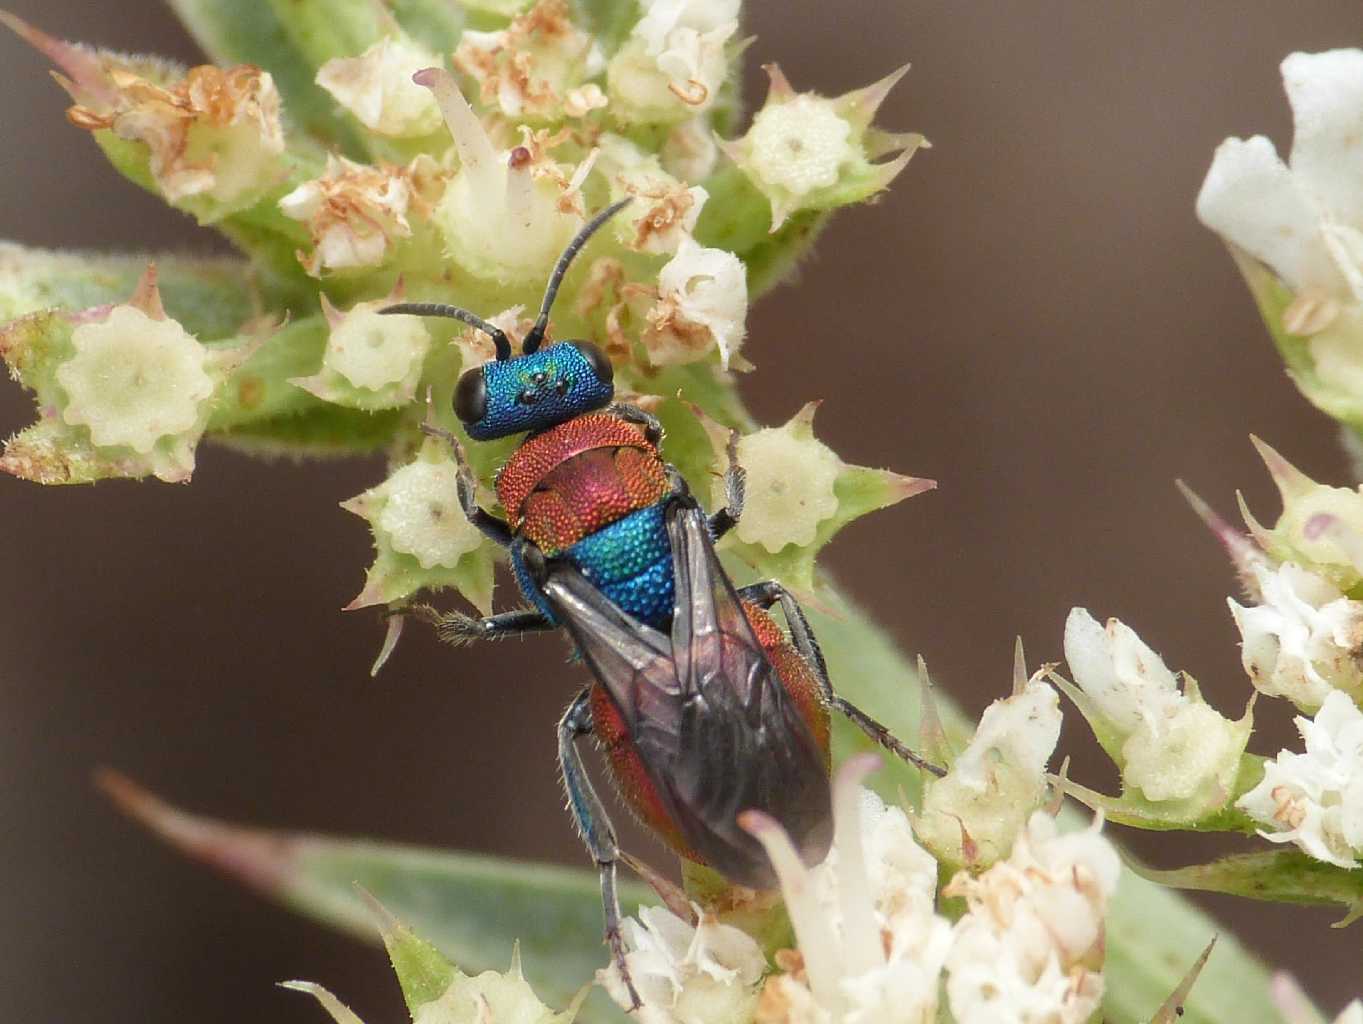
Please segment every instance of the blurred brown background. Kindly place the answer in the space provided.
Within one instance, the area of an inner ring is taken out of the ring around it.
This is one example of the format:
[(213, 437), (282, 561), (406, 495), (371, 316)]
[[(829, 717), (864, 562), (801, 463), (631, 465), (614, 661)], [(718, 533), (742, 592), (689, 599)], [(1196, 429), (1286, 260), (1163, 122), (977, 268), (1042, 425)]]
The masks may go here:
[[(795, 85), (836, 94), (913, 60), (913, 71), (887, 103), (882, 124), (926, 132), (935, 148), (918, 156), (883, 203), (841, 215), (798, 280), (756, 307), (747, 354), (761, 367), (743, 386), (760, 417), (781, 422), (809, 397), (824, 396), (820, 433), (847, 459), (939, 479), (940, 491), (861, 522), (832, 548), (829, 563), (972, 712), (1006, 691), (1013, 635), (1023, 635), (1032, 661), (1059, 658), (1062, 620), (1073, 603), (1128, 621), (1175, 666), (1193, 671), (1221, 710), (1238, 713), (1248, 692), (1224, 599), (1233, 586), (1225, 562), (1171, 486), (1181, 476), (1227, 511), (1237, 487), (1270, 519), (1277, 500), (1246, 438), (1259, 433), (1313, 475), (1342, 482), (1349, 473), (1332, 428), (1291, 387), (1227, 255), (1193, 217), (1193, 201), (1214, 147), (1225, 135), (1264, 132), (1286, 145), (1291, 127), (1276, 68), (1285, 53), (1361, 44), (1363, 25), (1356, 3), (883, 3), (750, 3), (750, 102), (763, 95), (758, 63), (778, 59)], [(398, 1019), (398, 997), (380, 955), (265, 905), (167, 851), (111, 811), (89, 785), (92, 766), (113, 764), (176, 800), (226, 817), (583, 863), (555, 779), (551, 726), (576, 684), (553, 639), (451, 653), (414, 631), (380, 682), (365, 673), (380, 635), (373, 619), (338, 612), (359, 587), (370, 549), (364, 524), (335, 506), (378, 478), (378, 462), (266, 466), (207, 447), (192, 488), (122, 484), (59, 491), (0, 479), (5, 548), (0, 583), (0, 918), (0, 1021), (303, 1021), (320, 1012), (271, 983), (295, 976), (326, 981), (369, 1021)], [(43, 59), (0, 37), (0, 236), (51, 247), (207, 249), (213, 239), (109, 171), (84, 134), (67, 126)], [(1297, 972), (1330, 1008), (1359, 988), (1358, 930), (1330, 931), (1333, 914), (1215, 899), (1206, 904), (1264, 954)], [(9, 7), (57, 35), (194, 60), (195, 49), (156, 1), (9, 0)], [(1134, 845), (1168, 866), (1211, 852), (1189, 839), (1142, 835)], [(1261, 703), (1259, 750), (1292, 737), (1287, 707)], [(11, 384), (0, 387), (0, 433), (29, 422), (29, 400)], [(1093, 745), (1074, 715), (1062, 748), (1084, 755)], [(1074, 774), (1107, 785), (1103, 766), (1091, 759)]]

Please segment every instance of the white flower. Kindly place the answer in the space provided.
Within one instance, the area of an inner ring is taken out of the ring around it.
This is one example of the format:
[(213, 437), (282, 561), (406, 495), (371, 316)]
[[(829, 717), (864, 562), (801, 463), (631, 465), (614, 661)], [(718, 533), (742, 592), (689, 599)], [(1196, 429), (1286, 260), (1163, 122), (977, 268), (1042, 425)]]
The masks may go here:
[(1218, 149), (1197, 201), (1197, 214), (1206, 225), (1269, 266), (1297, 293), (1313, 291), (1338, 299), (1363, 298), (1363, 272), (1359, 270), (1360, 233), (1363, 223), (1363, 153), (1356, 143), (1363, 126), (1363, 50), (1343, 49), (1314, 54), (1293, 53), (1281, 63), (1283, 82), (1294, 116), (1295, 134), (1288, 164), (1284, 164), (1267, 138), (1227, 139)]
[(402, 36), (385, 36), (357, 57), (333, 58), (321, 66), (315, 81), (369, 129), (381, 135), (404, 138), (429, 135), (441, 126), (440, 111), (430, 92), (412, 81), (413, 73), (440, 63), (439, 56)]
[(1183, 673), (1183, 692), (1166, 664), (1129, 627), (1111, 618), (1104, 629), (1084, 609), (1074, 608), (1066, 621), (1064, 652), (1080, 691), (1070, 692), (1108, 751), (1118, 761), (1125, 784), (1137, 788), (1149, 801), (1184, 801), (1190, 809), (1209, 813), (1228, 801), (1252, 723), (1249, 710), (1239, 722), (1228, 720), (1201, 700), (1195, 681)]
[(1305, 743), (1305, 753), (1281, 751), (1275, 761), (1266, 763), (1263, 781), (1238, 801), (1237, 806), (1269, 829), (1259, 834), (1274, 842), (1291, 842), (1316, 859), (1345, 868), (1357, 867), (1363, 859), (1363, 714), (1343, 691), (1329, 693), (1313, 720), (1298, 716), (1295, 721)]
[(827, 859), (816, 868), (805, 868), (784, 830), (770, 817), (749, 811), (740, 822), (762, 842), (777, 874), (797, 939), (804, 973), (774, 976), (765, 986), (755, 1019), (762, 1024), (928, 1024), (936, 1020), (939, 976), (951, 943), (951, 925), (933, 909), (938, 865), (915, 841), (907, 818), (899, 808), (889, 808), (859, 782), (878, 763), (874, 755), (862, 755), (846, 761), (833, 780), (834, 841)]
[[(1059, 738), (1062, 719), (1057, 692), (1036, 676), (1017, 685), (1013, 696), (993, 702), (982, 715), (974, 737), (943, 778), (928, 782), (921, 811), (914, 823), (917, 836), (942, 860), (952, 864), (988, 865), (1007, 855), (1032, 811), (1041, 803), (1046, 791), (1045, 768)], [(968, 854), (964, 847), (967, 842), (974, 845)]]
[(944, 895), (965, 897), (969, 912), (957, 923), (946, 967), (949, 1008), (958, 1024), (1083, 1024), (1098, 1008), (1103, 990), (1102, 966), (1105, 912), (1120, 875), (1120, 860), (1114, 848), (1099, 832), (1101, 818), (1089, 830), (1060, 836), (1052, 816), (1037, 810), (1007, 857), (976, 878), (962, 870), (944, 890)]
[(287, 217), (306, 223), (313, 237), (313, 253), (299, 256), (307, 272), (317, 277), (324, 270), (340, 270), (378, 266), (387, 259), (396, 240), (409, 237), (412, 232), (408, 217), (409, 207), (422, 200), (419, 191), (426, 182), (437, 188), (434, 163), (429, 156), (418, 157), (409, 168), (364, 165), (330, 154), (324, 176), (302, 184), (279, 200), (279, 208)]
[[(663, 907), (646, 907), (622, 924), (622, 936), (628, 949), (625, 959), (642, 1004), (636, 1018), (646, 1024), (748, 1024), (757, 998), (757, 988), (768, 963), (757, 943), (740, 929), (721, 923), (694, 907), (699, 924), (691, 925)], [(615, 963), (597, 973), (598, 981), (622, 1007), (629, 1007), (630, 999)]]
[(1262, 603), (1244, 608), (1232, 598), (1227, 600), (1243, 639), (1242, 662), (1256, 689), (1267, 695), (1286, 697), (1304, 712), (1314, 713), (1333, 690), (1342, 689), (1356, 700), (1363, 700), (1363, 671), (1358, 660), (1363, 650), (1363, 603), (1348, 599), (1325, 578), (1289, 562), (1273, 570), (1258, 565), (1254, 569)]
[(608, 88), (613, 113), (624, 121), (671, 123), (686, 121), (714, 104), (727, 72), (725, 45), (738, 29), (738, 0), (646, 0), (645, 13), (607, 68)]
[(575, 180), (570, 182), (542, 152), (538, 158), (526, 145), (499, 152), (448, 72), (429, 68), (418, 76), (421, 83), (432, 90), (453, 136), (460, 159), (460, 170), (447, 187), (433, 216), (454, 262), (477, 277), (506, 285), (542, 282), (581, 223)]
[(681, 238), (675, 255), (659, 272), (657, 301), (646, 315), (648, 323), (642, 334), (642, 341), (654, 365), (667, 365), (696, 361), (714, 349), (718, 349), (722, 366), (727, 367), (741, 345), (745, 335), (748, 298), (745, 267), (736, 255), (724, 250), (702, 247), (688, 236)]

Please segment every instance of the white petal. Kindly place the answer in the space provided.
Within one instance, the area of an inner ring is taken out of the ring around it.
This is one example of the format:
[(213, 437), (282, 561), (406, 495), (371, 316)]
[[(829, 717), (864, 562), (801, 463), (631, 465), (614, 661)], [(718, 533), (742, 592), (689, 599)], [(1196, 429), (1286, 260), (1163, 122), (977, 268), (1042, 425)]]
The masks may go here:
[(1334, 219), (1357, 225), (1363, 224), (1363, 94), (1363, 49), (1341, 49), (1315, 54), (1293, 53), (1282, 62), (1281, 73), (1294, 118), (1294, 137), (1289, 163), (1300, 187)]
[(1270, 266), (1294, 291), (1313, 286), (1342, 297), (1350, 295), (1344, 280), (1332, 262), (1319, 228), (1319, 215), (1266, 137), (1256, 136), (1247, 140), (1227, 139), (1217, 149), (1196, 203), (1197, 216), (1205, 225)]

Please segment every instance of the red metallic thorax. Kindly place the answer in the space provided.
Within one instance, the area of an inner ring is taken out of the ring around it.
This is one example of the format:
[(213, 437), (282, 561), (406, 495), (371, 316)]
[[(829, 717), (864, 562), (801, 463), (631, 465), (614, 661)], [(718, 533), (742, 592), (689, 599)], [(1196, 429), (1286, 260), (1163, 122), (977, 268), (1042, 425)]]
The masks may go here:
[[(705, 861), (689, 849), (677, 826), (668, 815), (646, 772), (624, 722), (611, 697), (604, 687), (595, 685), (592, 692), (592, 706), (596, 736), (607, 755), (619, 793), (639, 819), (653, 830), (681, 856), (701, 864)], [(829, 767), (830, 749), (828, 712), (820, 698), (817, 681), (807, 662), (788, 641), (783, 631), (765, 610), (745, 601), (744, 610), (759, 642), (824, 754), (825, 767)]]
[(660, 501), (669, 490), (665, 470), (657, 451), (636, 426), (614, 416), (600, 413), (579, 416), (531, 438), (518, 448), (497, 476), (496, 489), (510, 527), (537, 545), (546, 555), (553, 555), (620, 518)]

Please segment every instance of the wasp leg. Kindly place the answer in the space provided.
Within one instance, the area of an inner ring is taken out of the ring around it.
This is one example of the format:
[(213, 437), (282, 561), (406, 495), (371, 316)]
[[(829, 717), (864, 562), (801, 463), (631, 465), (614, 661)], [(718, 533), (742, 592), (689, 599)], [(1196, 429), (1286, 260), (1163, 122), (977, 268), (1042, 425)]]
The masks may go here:
[(631, 1012), (640, 1008), (641, 1003), (628, 969), (621, 929), (621, 915), (616, 888), (616, 866), (619, 856), (616, 835), (604, 808), (589, 780), (576, 745), (578, 739), (592, 734), (594, 730), (589, 688), (579, 693), (569, 706), (558, 724), (558, 757), (570, 808), (581, 836), (599, 869), (605, 925), (605, 937), (613, 959), (631, 999)]
[(413, 606), (412, 611), (435, 628), (439, 639), (445, 643), (460, 646), (483, 640), (520, 638), (529, 633), (553, 630), (557, 625), (536, 609), (523, 608), (483, 618), (476, 618), (457, 611), (441, 612), (427, 605)]
[(766, 581), (741, 588), (738, 592), (741, 598), (763, 608), (779, 603), (786, 619), (792, 642), (813, 670), (825, 703), (832, 709), (841, 713), (879, 745), (920, 769), (940, 777), (946, 774), (944, 769), (926, 760), (902, 743), (890, 730), (834, 691), (823, 655), (806, 616), (793, 595), (777, 581)]
[(476, 499), (476, 479), (467, 461), (462, 445), (453, 433), (424, 422), (421, 426), (422, 432), (445, 441), (449, 446), (458, 468), (457, 495), (462, 509), (472, 524), (491, 540), (504, 548), (511, 545), (513, 537), (506, 523), (479, 506)]
[(741, 517), (745, 499), (746, 473), (737, 460), (737, 444), (740, 436), (737, 431), (731, 431), (726, 448), (727, 467), (724, 479), (725, 487), (726, 505), (711, 516), (709, 520), (709, 526), (712, 537), (717, 540), (738, 524)]
[(648, 442), (656, 447), (661, 442), (663, 435), (663, 429), (660, 420), (652, 414), (635, 406), (623, 403), (611, 403), (604, 411), (609, 414), (641, 427)]

